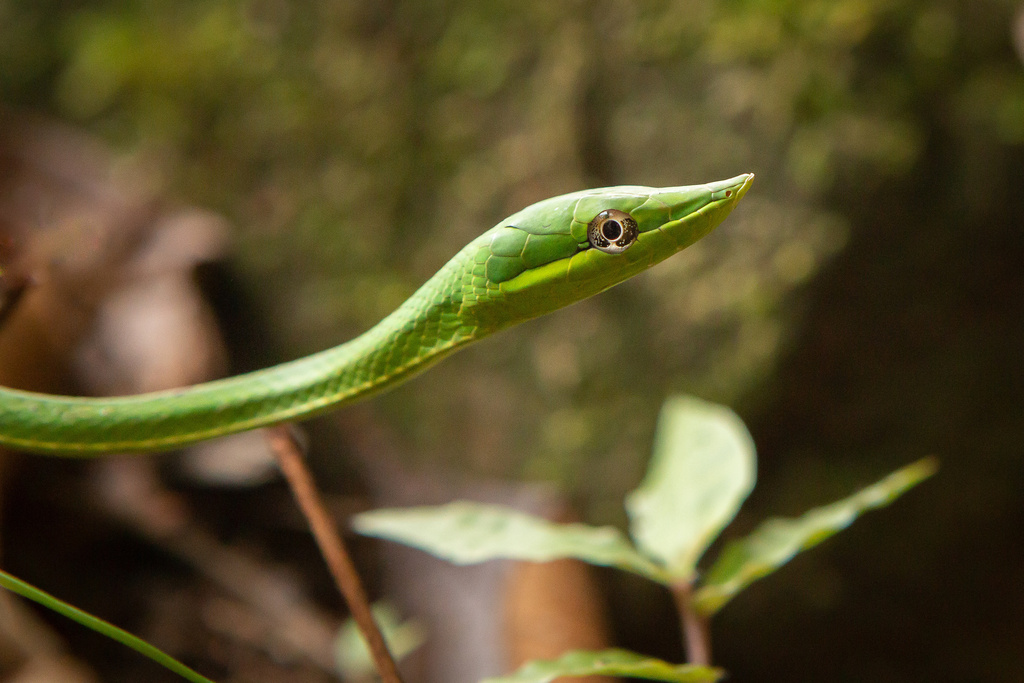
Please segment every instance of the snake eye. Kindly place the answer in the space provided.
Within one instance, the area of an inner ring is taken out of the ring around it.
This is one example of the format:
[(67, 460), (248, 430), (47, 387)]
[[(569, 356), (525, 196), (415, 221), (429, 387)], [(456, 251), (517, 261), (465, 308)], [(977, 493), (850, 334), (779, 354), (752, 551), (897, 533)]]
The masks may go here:
[(638, 234), (638, 227), (636, 221), (627, 213), (613, 209), (608, 209), (599, 213), (588, 225), (588, 240), (591, 246), (603, 252), (615, 254), (622, 253), (636, 241)]

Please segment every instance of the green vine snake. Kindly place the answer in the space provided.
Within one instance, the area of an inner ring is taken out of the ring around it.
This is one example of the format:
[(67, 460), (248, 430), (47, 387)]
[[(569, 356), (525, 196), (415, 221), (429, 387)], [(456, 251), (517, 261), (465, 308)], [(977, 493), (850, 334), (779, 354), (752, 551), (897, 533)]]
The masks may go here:
[(0, 446), (49, 454), (78, 456), (173, 449), (205, 439), (304, 417), (361, 399), (407, 379), (461, 347), (503, 329), (594, 295), (643, 271), (697, 241), (722, 222), (751, 185), (752, 173), (702, 185), (662, 188), (623, 186), (583, 191), (543, 200), (514, 214), (470, 242), (397, 309), (365, 333), (337, 347), (267, 369), (176, 390), (113, 398), (66, 397), (0, 388)]

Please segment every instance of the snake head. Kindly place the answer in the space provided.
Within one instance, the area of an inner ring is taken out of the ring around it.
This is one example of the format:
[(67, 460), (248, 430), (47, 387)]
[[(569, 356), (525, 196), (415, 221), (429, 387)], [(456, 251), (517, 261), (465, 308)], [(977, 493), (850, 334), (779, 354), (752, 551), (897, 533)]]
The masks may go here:
[(726, 180), (702, 185), (661, 188), (623, 186), (581, 191), (541, 201), (507, 218), (468, 246), (466, 255), (473, 257), (462, 277), (463, 286), (472, 283), (472, 293), (461, 303), (473, 309), (473, 316), (482, 327), (492, 330), (535, 317), (601, 292), (649, 268), (702, 238), (723, 221), (750, 187), (754, 174), (746, 174)]

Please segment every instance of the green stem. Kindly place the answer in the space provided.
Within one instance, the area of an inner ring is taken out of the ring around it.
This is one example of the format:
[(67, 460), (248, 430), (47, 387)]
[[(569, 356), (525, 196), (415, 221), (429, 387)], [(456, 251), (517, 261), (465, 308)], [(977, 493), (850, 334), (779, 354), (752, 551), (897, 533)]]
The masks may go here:
[(0, 570), (0, 586), (23, 597), (33, 601), (86, 627), (121, 643), (145, 656), (194, 683), (214, 683), (206, 678), (145, 641), (99, 618), (86, 613), (23, 581), (7, 573)]

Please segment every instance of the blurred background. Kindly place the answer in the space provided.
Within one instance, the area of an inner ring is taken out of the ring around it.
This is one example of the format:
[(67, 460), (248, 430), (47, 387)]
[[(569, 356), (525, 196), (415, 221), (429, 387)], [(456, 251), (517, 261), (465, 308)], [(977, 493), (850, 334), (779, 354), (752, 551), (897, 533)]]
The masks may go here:
[[(759, 486), (726, 537), (745, 533), (767, 514), (793, 514), (837, 498), (924, 454), (940, 456), (940, 476), (739, 596), (712, 625), (717, 662), (740, 681), (1019, 681), (1024, 667), (1024, 456), (1024, 7), (1011, 0), (963, 2), (906, 0), (494, 2), (91, 1), (0, 0), (0, 254), (5, 272), (0, 378), (5, 385), (77, 393), (121, 393), (188, 384), (305, 355), (356, 336), (393, 309), (473, 236), (530, 202), (579, 188), (619, 184), (681, 185), (756, 172), (754, 188), (725, 224), (703, 242), (621, 287), (473, 346), (391, 393), (309, 424), (310, 458), (340, 518), (371, 505), (474, 496), (623, 527), (622, 496), (642, 478), (660, 403), (680, 390), (733, 406), (748, 423), (759, 449)], [(334, 680), (329, 640), (344, 611), (258, 435), (188, 453), (93, 464), (3, 454), (0, 539), (4, 568), (159, 644), (219, 680)], [(178, 680), (101, 638), (46, 614), (4, 603), (0, 669), (11, 680)], [(680, 662), (678, 630), (667, 593), (619, 574), (599, 572), (589, 601), (608, 621), (594, 637)], [(353, 539), (375, 596), (394, 595), (410, 617), (396, 561), (376, 544)], [(451, 657), (496, 646), (448, 641)], [(502, 577), (481, 587), (489, 612)], [(442, 593), (443, 611), (464, 598)]]

